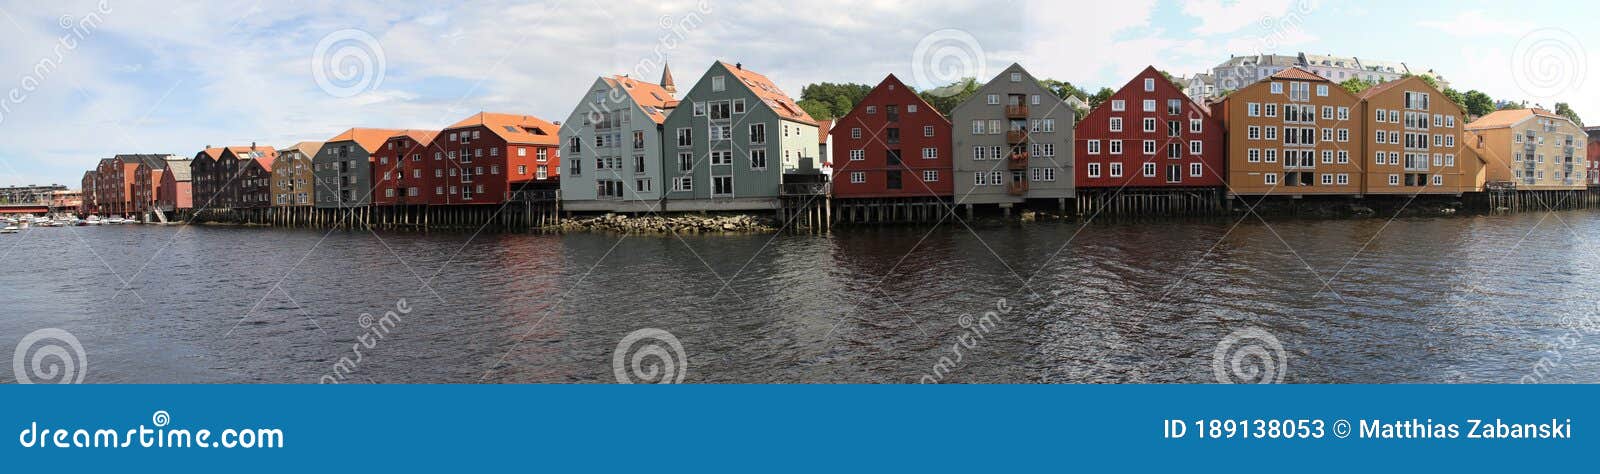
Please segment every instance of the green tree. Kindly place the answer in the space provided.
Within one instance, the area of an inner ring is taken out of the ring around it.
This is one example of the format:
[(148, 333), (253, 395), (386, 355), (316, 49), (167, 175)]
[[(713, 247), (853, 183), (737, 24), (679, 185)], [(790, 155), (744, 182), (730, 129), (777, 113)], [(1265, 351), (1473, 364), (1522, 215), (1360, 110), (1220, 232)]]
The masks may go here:
[(1465, 105), (1469, 115), (1479, 117), (1486, 115), (1496, 110), (1496, 103), (1489, 95), (1477, 90), (1469, 90), (1463, 96)]
[(1443, 92), (1445, 97), (1450, 100), (1458, 106), (1465, 110), (1467, 109), (1466, 100), (1465, 95), (1459, 91), (1447, 88)]
[(872, 87), (864, 84), (850, 83), (825, 83), (809, 84), (802, 88), (801, 99), (797, 103), (811, 115), (815, 118), (824, 120), (845, 115), (871, 91)]
[(973, 96), (980, 86), (974, 78), (965, 78), (948, 85), (919, 93), (920, 97), (942, 113), (948, 116), (955, 106)]
[(1103, 87), (1094, 94), (1088, 97), (1089, 105), (1093, 108), (1097, 108), (1111, 97), (1116, 92), (1108, 88)]
[(1580, 128), (1584, 127), (1584, 123), (1577, 113), (1572, 109), (1568, 103), (1562, 102), (1556, 102), (1554, 112), (1567, 118), (1570, 120)]
[(1364, 91), (1376, 85), (1369, 81), (1355, 77), (1353, 77), (1338, 84), (1351, 93), (1359, 95)]
[(1407, 78), (1415, 76), (1420, 78), (1427, 84), (1431, 87), (1438, 89), (1439, 85), (1437, 81), (1434, 77), (1426, 75), (1415, 75), (1408, 73), (1402, 75), (1402, 78)]
[(1085, 92), (1067, 81), (1060, 81), (1052, 79), (1044, 79), (1040, 81), (1040, 85), (1050, 91), (1059, 98), (1064, 100), (1070, 97), (1084, 97), (1088, 95)]

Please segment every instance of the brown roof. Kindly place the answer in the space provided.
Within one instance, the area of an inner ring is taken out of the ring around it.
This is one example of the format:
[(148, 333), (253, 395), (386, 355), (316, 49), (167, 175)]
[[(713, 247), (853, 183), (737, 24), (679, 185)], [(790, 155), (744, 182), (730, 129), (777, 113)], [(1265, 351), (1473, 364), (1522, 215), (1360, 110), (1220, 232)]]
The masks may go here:
[(817, 121), (801, 108), (784, 92), (775, 85), (771, 80), (760, 74), (741, 67), (741, 66), (718, 61), (721, 65), (737, 77), (772, 110), (782, 118), (808, 124), (816, 125)]
[(483, 126), (509, 143), (544, 145), (559, 145), (559, 126), (539, 118), (527, 115), (481, 112), (449, 126), (445, 131), (474, 126)]
[[(665, 90), (661, 85), (637, 80), (624, 76), (615, 76), (604, 79), (609, 85), (623, 89), (629, 94), (633, 101), (641, 107), (649, 118), (657, 124), (663, 123), (666, 117), (667, 111), (675, 106), (677, 102), (673, 94)], [(671, 80), (669, 76), (666, 80)]]
[(334, 137), (327, 140), (328, 143), (343, 141), (352, 141), (369, 153), (376, 150), (390, 137), (400, 133), (402, 130), (388, 129), (362, 128), (352, 128)]
[(824, 120), (817, 121), (819, 141), (819, 143), (826, 143), (829, 137), (829, 133), (835, 121), (834, 119), (830, 119)]
[(319, 141), (302, 141), (281, 150), (279, 152), (298, 151), (307, 157), (314, 157), (321, 149), (325, 142)]
[(1295, 80), (1302, 80), (1326, 82), (1332, 82), (1332, 81), (1305, 69), (1296, 66), (1287, 68), (1273, 75), (1272, 78)]
[(1404, 81), (1411, 80), (1409, 79), (1422, 80), (1417, 76), (1408, 77), (1399, 79), (1378, 84), (1363, 91), (1359, 96), (1363, 99), (1368, 99), (1395, 87)]
[(1512, 126), (1536, 115), (1549, 118), (1567, 120), (1565, 117), (1543, 109), (1511, 109), (1496, 111), (1486, 115), (1466, 125), (1465, 129), (1473, 130), (1482, 129), (1503, 128)]

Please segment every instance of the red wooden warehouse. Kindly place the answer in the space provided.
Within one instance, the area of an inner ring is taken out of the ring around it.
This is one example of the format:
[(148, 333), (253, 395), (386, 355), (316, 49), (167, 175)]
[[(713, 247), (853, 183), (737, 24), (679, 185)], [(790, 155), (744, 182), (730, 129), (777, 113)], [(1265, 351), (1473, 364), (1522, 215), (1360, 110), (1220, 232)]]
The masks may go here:
[(1191, 188), (1221, 188), (1224, 184), (1226, 152), (1222, 122), (1210, 114), (1209, 110), (1193, 101), (1154, 67), (1147, 67), (1107, 100), (1081, 119), (1075, 128), (1076, 181), (1081, 199), (1095, 199), (1097, 195), (1158, 189)]
[[(373, 194), (371, 202), (375, 206), (400, 206), (428, 204), (436, 189), (443, 183), (444, 161), (444, 150), (435, 145), (435, 139), (441, 132), (424, 130), (403, 130), (398, 134), (391, 137), (373, 153), (375, 159), (372, 171)], [(440, 188), (440, 198), (444, 194)]]
[(439, 133), (433, 142), (436, 148), (443, 150), (443, 159), (429, 164), (442, 169), (429, 195), (429, 205), (447, 205), (499, 204), (511, 199), (513, 192), (534, 189), (553, 191), (559, 188), (559, 129), (557, 125), (533, 116), (495, 113), (479, 113), (454, 124)]
[(833, 139), (829, 149), (833, 168), (832, 191), (835, 198), (846, 199), (919, 198), (947, 198), (953, 195), (951, 149), (951, 122), (893, 75), (889, 75), (866, 95), (850, 112), (837, 120), (828, 132)]

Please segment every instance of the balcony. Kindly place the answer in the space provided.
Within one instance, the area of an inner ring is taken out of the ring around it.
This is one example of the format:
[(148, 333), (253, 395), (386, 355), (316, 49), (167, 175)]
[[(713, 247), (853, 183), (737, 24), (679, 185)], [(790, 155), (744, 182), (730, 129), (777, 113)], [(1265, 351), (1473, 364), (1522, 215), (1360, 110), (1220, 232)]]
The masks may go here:
[(1012, 181), (1006, 185), (1008, 194), (1015, 196), (1024, 196), (1028, 191), (1028, 181)]
[(1006, 132), (1007, 143), (1014, 145), (1025, 143), (1027, 139), (1027, 130), (1011, 130)]
[(1028, 168), (1030, 155), (1029, 152), (1024, 151), (1020, 152), (1014, 152), (1009, 155), (1008, 164), (1008, 169), (1015, 170), (1024, 170)]
[(1029, 115), (1029, 107), (1026, 105), (1008, 105), (1005, 109), (1006, 117), (1010, 119), (1026, 119)]

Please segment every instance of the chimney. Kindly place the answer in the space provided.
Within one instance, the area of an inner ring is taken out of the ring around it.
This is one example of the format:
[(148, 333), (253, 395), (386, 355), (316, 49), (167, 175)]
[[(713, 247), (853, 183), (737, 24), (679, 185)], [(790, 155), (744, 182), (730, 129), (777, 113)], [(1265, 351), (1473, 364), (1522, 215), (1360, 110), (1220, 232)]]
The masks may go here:
[(742, 63), (736, 63), (736, 68), (740, 70), (742, 70)]
[(256, 142), (252, 141), (251, 144), (250, 148), (251, 150), (255, 150), (257, 147)]

